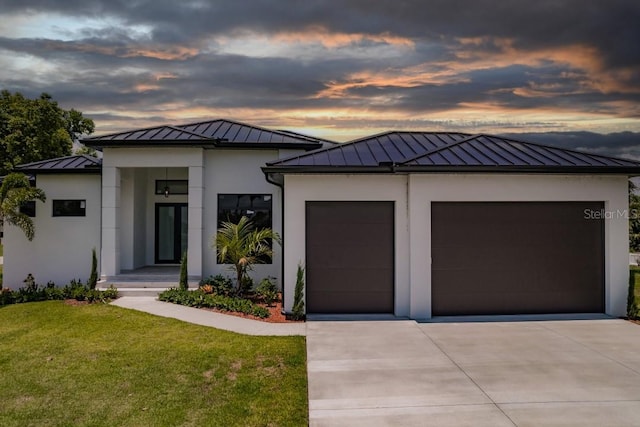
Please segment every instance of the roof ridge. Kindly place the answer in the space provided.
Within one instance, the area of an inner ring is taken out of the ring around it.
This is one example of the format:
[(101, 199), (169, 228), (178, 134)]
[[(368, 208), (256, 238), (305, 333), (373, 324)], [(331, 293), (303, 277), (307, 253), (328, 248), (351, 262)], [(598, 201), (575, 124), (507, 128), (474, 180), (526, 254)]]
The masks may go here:
[(433, 154), (445, 149), (449, 149), (461, 144), (483, 137), (491, 139), (492, 138), (498, 138), (506, 142), (518, 143), (527, 146), (531, 146), (540, 147), (553, 150), (558, 150), (585, 156), (590, 156), (596, 158), (613, 160), (619, 162), (633, 163), (640, 166), (640, 161), (630, 159), (626, 159), (617, 157), (591, 153), (574, 149), (570, 149), (534, 142), (525, 141), (509, 137), (496, 135), (492, 135), (484, 133), (478, 133), (451, 144), (436, 148), (425, 153), (404, 161), (399, 165), (404, 165), (422, 158)]
[(460, 140), (444, 146), (438, 147), (408, 159), (400, 163), (400, 165), (404, 165), (410, 162), (415, 161), (419, 159), (435, 153), (442, 150), (451, 148), (458, 145), (472, 140), (482, 136), (487, 136), (484, 134), (480, 133), (478, 134), (474, 134)]
[(412, 131), (405, 131), (389, 130), (391, 131), (386, 131), (376, 134), (358, 138), (342, 143), (337, 143), (336, 145), (329, 147), (323, 147), (286, 158), (276, 160), (271, 162), (267, 162), (267, 165), (271, 166), (281, 162), (288, 161), (294, 159), (299, 159), (316, 153), (322, 151), (328, 152), (335, 149), (340, 149), (363, 141), (375, 139), (393, 134), (422, 134), (420, 135), (429, 134), (445, 134), (449, 135), (451, 134), (470, 135), (462, 132), (440, 132), (434, 131), (430, 132)]
[(526, 145), (532, 145), (545, 148), (565, 151), (578, 154), (608, 159), (624, 162), (631, 162), (640, 165), (640, 161), (632, 159), (626, 159), (621, 157), (591, 153), (586, 151), (581, 151), (576, 149), (566, 148), (535, 142), (527, 141), (522, 140), (504, 136), (505, 137), (496, 135), (494, 137), (498, 137), (510, 141), (520, 143)]
[(188, 133), (192, 135), (197, 136), (204, 139), (211, 140), (215, 140), (200, 134), (180, 128), (175, 125), (167, 124), (160, 125), (131, 130), (127, 130), (89, 137), (79, 139), (80, 142), (85, 141), (91, 141), (98, 140), (124, 134), (130, 134), (140, 132), (145, 132), (161, 128), (169, 128), (178, 131)]
[[(234, 120), (223, 118), (217, 118), (219, 119), (208, 120), (185, 124), (183, 125), (174, 125), (181, 130), (185, 130), (184, 127), (199, 125), (213, 122), (220, 121), (247, 127), (256, 129), (262, 131), (276, 133), (280, 135), (292, 137), (294, 135), (290, 135), (285, 131), (275, 129), (271, 129), (263, 126), (250, 124), (236, 120)], [(296, 133), (299, 138), (314, 142), (322, 140), (313, 136)], [(332, 141), (326, 140), (329, 142), (334, 142)]]

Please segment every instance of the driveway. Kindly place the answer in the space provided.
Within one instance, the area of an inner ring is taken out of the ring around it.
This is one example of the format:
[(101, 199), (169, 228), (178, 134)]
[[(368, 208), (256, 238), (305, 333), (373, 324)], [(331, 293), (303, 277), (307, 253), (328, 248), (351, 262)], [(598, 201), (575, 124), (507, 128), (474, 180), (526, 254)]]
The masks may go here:
[(640, 326), (619, 319), (560, 321), (460, 323), (417, 323), (413, 321), (311, 321), (307, 323), (310, 426), (562, 426), (640, 426)]

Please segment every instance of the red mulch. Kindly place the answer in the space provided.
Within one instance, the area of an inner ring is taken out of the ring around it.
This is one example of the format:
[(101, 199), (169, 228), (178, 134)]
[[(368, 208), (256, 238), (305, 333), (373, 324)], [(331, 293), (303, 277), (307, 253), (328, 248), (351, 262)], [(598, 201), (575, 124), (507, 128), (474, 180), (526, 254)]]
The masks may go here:
[(304, 321), (298, 321), (287, 319), (285, 315), (282, 312), (282, 303), (280, 299), (270, 307), (263, 303), (258, 301), (252, 301), (256, 304), (268, 309), (270, 314), (269, 317), (263, 319), (252, 315), (236, 312), (222, 311), (217, 309), (209, 308), (202, 308), (202, 309), (222, 314), (228, 315), (261, 321), (271, 323), (298, 323)]

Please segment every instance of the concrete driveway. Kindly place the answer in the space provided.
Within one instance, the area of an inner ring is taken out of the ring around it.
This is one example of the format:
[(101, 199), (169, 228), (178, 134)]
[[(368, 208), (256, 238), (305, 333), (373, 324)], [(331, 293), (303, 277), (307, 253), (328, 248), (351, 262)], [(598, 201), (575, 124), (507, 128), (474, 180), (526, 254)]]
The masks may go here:
[(310, 426), (589, 426), (640, 426), (640, 326), (618, 319), (598, 320), (464, 323), (417, 323), (413, 321), (311, 321), (307, 323), (307, 336)]

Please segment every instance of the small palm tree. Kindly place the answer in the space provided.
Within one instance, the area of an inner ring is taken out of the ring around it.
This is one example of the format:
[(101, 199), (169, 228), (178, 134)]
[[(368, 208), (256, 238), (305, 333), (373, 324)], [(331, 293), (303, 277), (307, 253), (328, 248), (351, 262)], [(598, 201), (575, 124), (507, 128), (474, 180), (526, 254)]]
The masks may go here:
[(247, 217), (243, 216), (237, 224), (230, 222), (223, 222), (215, 237), (215, 246), (217, 249), (217, 258), (220, 263), (232, 264), (236, 275), (238, 293), (242, 292), (242, 286), (247, 271), (251, 270), (253, 264), (257, 264), (264, 263), (266, 259), (270, 260), (273, 255), (271, 243), (273, 241), (280, 243), (280, 236), (270, 228), (255, 229), (254, 225)]
[(36, 200), (45, 201), (46, 197), (45, 193), (40, 189), (32, 187), (27, 176), (21, 173), (11, 173), (4, 178), (0, 187), (0, 223), (5, 223), (17, 226), (24, 232), (28, 240), (32, 241), (35, 231), (33, 220), (27, 215), (20, 212), (20, 207), (27, 202)]

